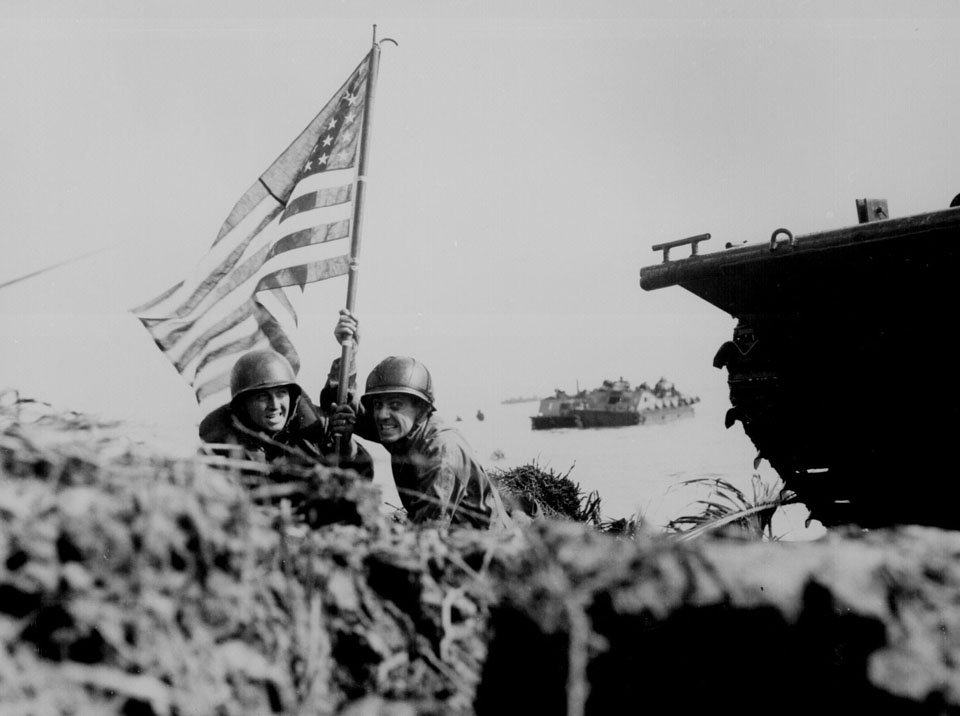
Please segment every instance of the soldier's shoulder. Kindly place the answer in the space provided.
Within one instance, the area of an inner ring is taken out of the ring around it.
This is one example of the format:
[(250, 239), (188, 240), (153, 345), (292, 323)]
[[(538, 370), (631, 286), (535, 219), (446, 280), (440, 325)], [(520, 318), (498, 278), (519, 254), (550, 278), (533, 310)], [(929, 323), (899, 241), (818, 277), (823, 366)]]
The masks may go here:
[(232, 427), (232, 412), (231, 405), (227, 403), (215, 409), (209, 413), (201, 420), (198, 431), (201, 439), (205, 442), (212, 443), (225, 442), (233, 432)]

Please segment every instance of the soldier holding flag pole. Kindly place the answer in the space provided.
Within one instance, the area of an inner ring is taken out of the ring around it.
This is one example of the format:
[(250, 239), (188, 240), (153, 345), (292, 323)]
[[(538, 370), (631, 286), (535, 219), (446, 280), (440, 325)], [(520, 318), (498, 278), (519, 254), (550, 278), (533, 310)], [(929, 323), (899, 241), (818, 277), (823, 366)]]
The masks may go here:
[[(376, 39), (376, 24), (373, 28), (373, 42), (369, 60), (369, 79), (366, 85), (365, 107), (361, 128), (361, 150), (358, 160), (356, 184), (356, 198), (354, 206), (354, 217), (349, 266), (346, 305), (346, 316), (352, 319), (352, 314), (355, 309), (360, 250), (363, 222), (363, 202), (366, 180), (366, 164), (369, 153), (370, 133), (370, 120), (372, 113), (375, 83), (378, 74), (380, 49)], [(339, 333), (337, 337), (341, 344), (340, 370), (338, 384), (337, 405), (347, 404), (350, 368), (354, 363), (356, 324), (354, 323), (352, 330)], [(335, 438), (335, 449), (338, 453), (345, 448), (349, 454), (349, 447), (342, 446), (339, 434)], [(341, 312), (341, 322), (345, 313)]]
[[(365, 450), (349, 437), (350, 427), (323, 410), (349, 401), (350, 372), (356, 346), (354, 311), (363, 208), (362, 203), (374, 86), (379, 64), (379, 46), (374, 25), (373, 48), (310, 124), (252, 185), (229, 214), (211, 248), (190, 276), (133, 311), (181, 376), (190, 383), (206, 415), (199, 428), (203, 441), (241, 446), (247, 455), (269, 460), (290, 447), (372, 477), (372, 462)], [(295, 380), (301, 360), (294, 344), (300, 302), (307, 284), (348, 274), (347, 308), (341, 312), (340, 321), (352, 322), (351, 329), (334, 331), (342, 346), (337, 379), (330, 377), (317, 407), (307, 398)], [(335, 249), (344, 238), (352, 241), (349, 255)], [(333, 386), (337, 391), (336, 400), (326, 398)]]

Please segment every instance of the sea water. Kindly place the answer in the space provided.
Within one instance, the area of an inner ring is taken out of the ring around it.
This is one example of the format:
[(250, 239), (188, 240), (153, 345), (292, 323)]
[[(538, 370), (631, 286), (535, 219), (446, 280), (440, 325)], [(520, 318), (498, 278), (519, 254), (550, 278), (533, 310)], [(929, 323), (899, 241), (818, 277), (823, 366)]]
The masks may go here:
[[(685, 481), (720, 478), (739, 488), (749, 499), (753, 497), (753, 475), (767, 484), (782, 486), (776, 473), (763, 459), (755, 468), (756, 450), (738, 422), (725, 429), (724, 417), (729, 405), (721, 401), (696, 403), (694, 415), (663, 423), (609, 428), (532, 430), (530, 417), (537, 412), (538, 402), (483, 405), (483, 420), (478, 419), (476, 412), (442, 416), (445, 422), (462, 432), (486, 470), (493, 473), (532, 463), (577, 482), (583, 493), (598, 492), (604, 520), (640, 517), (653, 529), (663, 528), (671, 519), (701, 511), (696, 502), (710, 497), (710, 490), (702, 484), (684, 485)], [(813, 539), (824, 531), (817, 523), (806, 525), (807, 511), (801, 505), (780, 510), (774, 522), (774, 535), (785, 540)], [(382, 489), (386, 504), (400, 505), (390, 474), (389, 458), (381, 445), (367, 444), (375, 460), (376, 482)]]

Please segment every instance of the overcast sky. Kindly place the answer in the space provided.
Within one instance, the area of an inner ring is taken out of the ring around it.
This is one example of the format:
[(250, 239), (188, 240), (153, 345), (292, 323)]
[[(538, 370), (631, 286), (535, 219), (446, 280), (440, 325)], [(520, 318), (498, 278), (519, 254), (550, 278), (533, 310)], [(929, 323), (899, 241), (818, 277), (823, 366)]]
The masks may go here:
[[(362, 329), (360, 378), (385, 354), (420, 356), (434, 372), (441, 407), (456, 413), (485, 401), (594, 385), (607, 376), (653, 381), (664, 374), (688, 392), (724, 395), (726, 375), (711, 367), (713, 355), (735, 325), (731, 317), (676, 287), (646, 293), (639, 286), (639, 268), (660, 261), (651, 245), (710, 231), (704, 251), (719, 251), (727, 241), (763, 242), (781, 225), (799, 235), (856, 223), (855, 198), (885, 198), (894, 217), (946, 208), (960, 188), (960, 9), (949, 2), (468, 2), (31, 2), (0, 6), (0, 198), (0, 283), (80, 255), (97, 254), (0, 290), (0, 385), (74, 410), (193, 427), (200, 417), (193, 395), (127, 310), (180, 280), (206, 251), (236, 200), (324, 105), (370, 48), (372, 25), (399, 44), (383, 47), (374, 111), (357, 307)], [(313, 394), (337, 349), (331, 333), (345, 297), (345, 278), (312, 287), (314, 314), (303, 325), (304, 382)]]

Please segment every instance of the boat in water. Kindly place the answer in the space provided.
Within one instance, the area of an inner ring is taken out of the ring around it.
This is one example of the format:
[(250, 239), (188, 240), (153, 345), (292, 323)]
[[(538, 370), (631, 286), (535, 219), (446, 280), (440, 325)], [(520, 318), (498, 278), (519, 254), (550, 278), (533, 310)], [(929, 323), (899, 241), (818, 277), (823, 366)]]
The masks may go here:
[(685, 417), (692, 417), (699, 398), (680, 393), (671, 382), (662, 377), (653, 388), (645, 382), (635, 388), (622, 378), (616, 381), (605, 380), (600, 387), (589, 391), (581, 390), (571, 395), (559, 389), (555, 391), (555, 395), (541, 400), (538, 414), (531, 417), (532, 429), (583, 428), (617, 427), (661, 423)]
[[(662, 262), (640, 269), (640, 287), (649, 291), (678, 285), (737, 319), (732, 338), (719, 347), (712, 364), (727, 371), (730, 403), (725, 422), (728, 428), (737, 422), (786, 485), (822, 524), (880, 527), (902, 524), (920, 524), (951, 529), (960, 528), (960, 483), (948, 476), (956, 457), (956, 427), (960, 418), (960, 377), (954, 345), (957, 276), (960, 271), (960, 196), (955, 196), (949, 208), (891, 219), (885, 199), (857, 199), (857, 225), (797, 236), (785, 228), (777, 228), (766, 241), (727, 243), (725, 250), (701, 254), (697, 245), (711, 236), (706, 234), (660, 244)], [(668, 254), (688, 246), (690, 255), (678, 259)]]
[(502, 400), (501, 404), (505, 405), (529, 402), (536, 402), (541, 399), (537, 396), (515, 396)]

